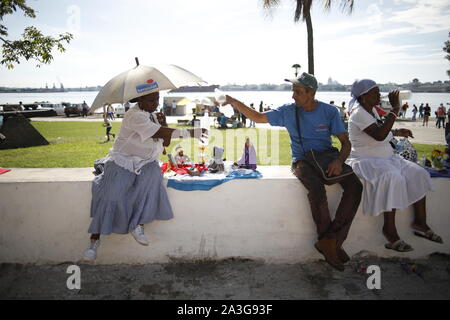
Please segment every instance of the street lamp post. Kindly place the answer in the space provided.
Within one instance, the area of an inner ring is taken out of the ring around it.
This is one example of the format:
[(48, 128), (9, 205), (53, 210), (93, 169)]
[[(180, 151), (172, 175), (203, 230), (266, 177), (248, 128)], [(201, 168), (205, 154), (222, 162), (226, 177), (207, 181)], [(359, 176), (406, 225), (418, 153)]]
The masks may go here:
[(302, 68), (301, 67), (299, 64), (295, 64), (291, 67), (295, 69), (295, 77), (297, 77), (298, 73), (298, 69)]

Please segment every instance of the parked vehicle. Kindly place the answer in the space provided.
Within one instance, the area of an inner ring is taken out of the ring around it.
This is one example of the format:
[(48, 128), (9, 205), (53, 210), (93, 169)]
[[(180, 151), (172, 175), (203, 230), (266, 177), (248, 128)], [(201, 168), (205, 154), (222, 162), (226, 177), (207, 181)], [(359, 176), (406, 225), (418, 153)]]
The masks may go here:
[(129, 104), (117, 104), (115, 107), (113, 106), (115, 110), (115, 116), (118, 118), (122, 117), (123, 118), (125, 114), (131, 107), (135, 105), (136, 104), (132, 104), (128, 103)]
[(37, 105), (33, 105), (27, 104), (28, 105), (12, 104), (3, 104), (2, 107), (2, 111), (6, 112), (13, 111), (19, 111), (30, 110), (32, 109), (31, 106), (35, 106), (35, 108), (33, 108), (34, 111), (37, 107)]
[(65, 115), (65, 108), (62, 104), (58, 104), (42, 103), (38, 109), (38, 110), (40, 109), (49, 110), (47, 109), (55, 110), (55, 111), (58, 116), (62, 116)]
[(113, 105), (114, 111), (114, 113), (117, 118), (124, 117), (126, 110), (125, 112), (125, 108), (122, 104), (118, 104), (118, 105), (114, 107)]
[(6, 104), (1, 106), (1, 110), (0, 111), (8, 112), (11, 111), (17, 111), (18, 109), (18, 105)]
[(37, 109), (39, 105), (37, 104), (24, 104), (23, 106), (24, 110), (37, 110)]
[(67, 118), (68, 117), (71, 115), (75, 115), (80, 116), (82, 115), (82, 104), (75, 104), (63, 102), (62, 104), (64, 107), (64, 112)]

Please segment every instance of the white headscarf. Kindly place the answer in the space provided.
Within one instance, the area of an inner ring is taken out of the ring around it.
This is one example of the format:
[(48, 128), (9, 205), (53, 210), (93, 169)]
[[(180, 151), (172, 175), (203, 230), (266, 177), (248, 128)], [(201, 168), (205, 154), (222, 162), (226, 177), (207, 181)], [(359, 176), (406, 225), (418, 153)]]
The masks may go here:
[(379, 86), (372, 80), (368, 79), (364, 79), (360, 80), (357, 80), (353, 83), (351, 91), (352, 100), (349, 103), (348, 110), (347, 110), (349, 114), (350, 114), (352, 110), (355, 103), (360, 96), (366, 93), (372, 89)]

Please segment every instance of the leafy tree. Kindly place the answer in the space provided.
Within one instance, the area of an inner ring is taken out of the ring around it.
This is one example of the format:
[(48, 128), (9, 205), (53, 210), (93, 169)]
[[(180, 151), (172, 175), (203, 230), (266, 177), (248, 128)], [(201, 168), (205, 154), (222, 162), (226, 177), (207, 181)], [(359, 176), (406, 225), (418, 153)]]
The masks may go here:
[(25, 58), (27, 61), (31, 59), (38, 61), (37, 68), (44, 64), (50, 64), (53, 59), (52, 51), (54, 47), (61, 52), (65, 52), (63, 42), (69, 43), (73, 39), (73, 35), (69, 33), (60, 34), (57, 38), (43, 35), (42, 32), (33, 26), (25, 28), (21, 39), (17, 40), (11, 40), (7, 39), (8, 35), (8, 29), (3, 23), (4, 16), (15, 13), (19, 10), (23, 10), (25, 17), (36, 18), (36, 13), (32, 8), (26, 5), (26, 0), (0, 0), (0, 41), (4, 43), (1, 46), (0, 66), (4, 66), (9, 69), (13, 69), (15, 64), (20, 64), (20, 58)]
[[(313, 30), (312, 21), (310, 13), (313, 1), (314, 0), (295, 0), (296, 4), (295, 14), (294, 17), (294, 21), (297, 22), (301, 19), (306, 22), (307, 29), (308, 43), (308, 73), (314, 74), (314, 59), (313, 36)], [(353, 10), (354, 0), (341, 0), (341, 6), (342, 10), (351, 13)], [(266, 9), (270, 9), (279, 5), (282, 0), (263, 0), (263, 7)], [(325, 10), (329, 10), (331, 7), (332, 0), (323, 0), (323, 5)]]
[[(450, 40), (447, 40), (444, 44), (445, 46), (443, 47), (443, 51), (447, 53), (446, 57), (445, 58), (450, 61)], [(450, 70), (447, 70), (447, 73), (449, 77), (450, 75)], [(449, 32), (449, 36), (450, 38), (450, 34)]]

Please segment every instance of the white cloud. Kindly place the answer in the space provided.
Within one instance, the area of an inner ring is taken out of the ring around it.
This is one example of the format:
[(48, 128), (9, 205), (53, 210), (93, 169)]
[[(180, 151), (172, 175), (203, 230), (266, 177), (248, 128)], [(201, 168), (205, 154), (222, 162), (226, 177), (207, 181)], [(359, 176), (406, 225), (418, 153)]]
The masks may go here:
[(412, 5), (408, 9), (399, 11), (393, 12), (392, 17), (388, 19), (389, 21), (402, 23), (406, 23), (414, 27), (416, 31), (421, 34), (430, 33), (450, 29), (450, 2), (447, 0), (420, 1), (416, 0), (403, 0), (398, 2), (400, 2)]
[[(416, 75), (419, 69), (425, 66), (432, 68), (427, 75), (421, 73), (419, 76), (423, 79), (429, 79), (430, 73), (440, 69), (444, 70), (445, 64), (442, 53), (435, 50), (430, 52), (424, 44), (399, 45), (379, 42), (379, 35), (367, 32), (361, 34), (345, 36), (318, 43), (316, 47), (316, 68), (316, 74), (321, 82), (325, 82), (330, 75), (342, 83), (351, 83), (354, 79), (364, 77), (374, 78), (381, 82), (405, 82)], [(404, 72), (400, 73), (400, 70), (408, 70), (409, 67), (409, 73)], [(335, 48), (330, 53), (329, 48)]]
[[(239, 83), (281, 83), (286, 76), (292, 75), (291, 64), (298, 63), (303, 66), (302, 71), (307, 70), (307, 54), (306, 25), (302, 22), (295, 24), (293, 20), (294, 1), (283, 0), (280, 7), (276, 8), (270, 17), (262, 7), (261, 1), (220, 0), (164, 1), (133, 0), (133, 6), (128, 2), (113, 0), (101, 0), (90, 2), (79, 0), (78, 4), (81, 9), (81, 32), (70, 44), (66, 53), (56, 55), (53, 64), (36, 70), (32, 61), (13, 70), (0, 74), (0, 86), (15, 81), (15, 85), (25, 86), (28, 82), (39, 83), (52, 82), (58, 75), (66, 86), (101, 85), (117, 74), (134, 66), (134, 57), (138, 55), (142, 64), (161, 63), (177, 64), (195, 73), (214, 84)], [(407, 81), (415, 77), (425, 79), (444, 70), (440, 79), (444, 80), (447, 64), (436, 40), (431, 46), (428, 41), (437, 39), (445, 41), (441, 34), (424, 34), (433, 30), (448, 28), (448, 1), (425, 1), (403, 0), (393, 6), (391, 1), (356, 2), (357, 8), (351, 16), (344, 15), (335, 7), (326, 15), (318, 4), (313, 14), (316, 74), (323, 83), (330, 76), (343, 83), (349, 83), (362, 76), (370, 76), (382, 82), (393, 81), (398, 82)], [(68, 31), (65, 16), (55, 22), (58, 13), (54, 13), (55, 19), (36, 20), (39, 26), (52, 34)], [(66, 14), (65, 3), (58, 16)], [(38, 3), (52, 4), (51, 0), (43, 0)]]
[(404, 28), (400, 28), (385, 30), (378, 32), (373, 35), (374, 37), (379, 39), (387, 37), (390, 37), (403, 34), (410, 34), (414, 32), (415, 32), (415, 28), (409, 27), (402, 27)]

